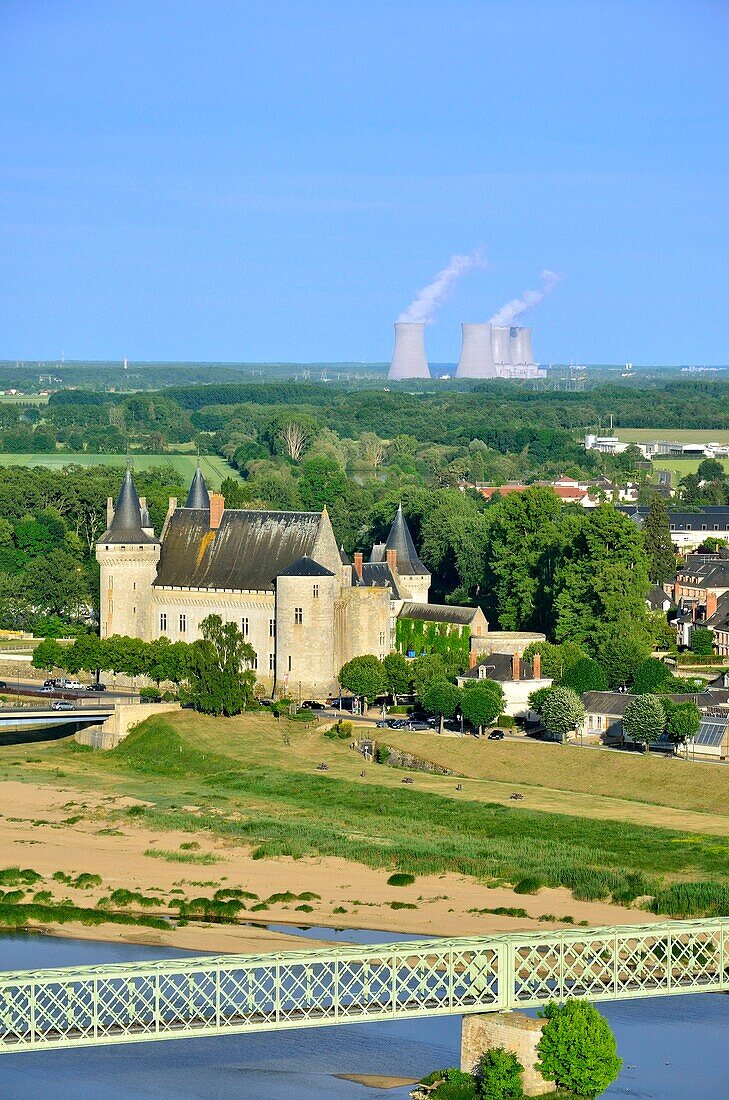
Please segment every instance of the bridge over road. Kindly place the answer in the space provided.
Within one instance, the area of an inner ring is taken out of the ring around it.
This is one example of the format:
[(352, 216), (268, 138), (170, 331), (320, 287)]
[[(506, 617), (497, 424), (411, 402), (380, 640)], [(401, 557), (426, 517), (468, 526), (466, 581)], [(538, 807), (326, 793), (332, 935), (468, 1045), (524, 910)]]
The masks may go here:
[(448, 1014), (475, 1014), (538, 1006), (569, 997), (598, 1001), (729, 990), (729, 918), (658, 924), (502, 935), (489, 938), (441, 939), (374, 946), (340, 946), (278, 954), (207, 957), (0, 974), (0, 1053), (241, 1033)]

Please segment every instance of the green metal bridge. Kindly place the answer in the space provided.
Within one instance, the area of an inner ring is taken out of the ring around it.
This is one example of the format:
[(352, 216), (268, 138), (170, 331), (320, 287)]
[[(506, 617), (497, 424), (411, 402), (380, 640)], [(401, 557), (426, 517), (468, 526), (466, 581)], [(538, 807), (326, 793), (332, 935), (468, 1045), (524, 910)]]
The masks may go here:
[(574, 996), (595, 1001), (729, 990), (729, 918), (648, 925), (500, 935), (489, 938), (442, 939), (371, 946), (343, 946), (266, 955), (210, 956), (142, 963), (0, 973), (0, 1049), (1, 1053), (299, 1028), (436, 1015), (482, 1013), (537, 1006)]

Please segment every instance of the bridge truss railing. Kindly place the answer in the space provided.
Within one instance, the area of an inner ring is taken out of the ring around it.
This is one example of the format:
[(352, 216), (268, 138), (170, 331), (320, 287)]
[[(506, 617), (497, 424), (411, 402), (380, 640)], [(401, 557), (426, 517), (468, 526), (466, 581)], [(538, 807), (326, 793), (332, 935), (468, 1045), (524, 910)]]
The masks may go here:
[(729, 919), (651, 925), (424, 941), (362, 947), (351, 946), (252, 956), (197, 957), (141, 963), (0, 974), (0, 1052), (166, 1039), (330, 1025), (408, 1017), (485, 1012), (541, 1005), (570, 997), (598, 1000), (729, 990)]

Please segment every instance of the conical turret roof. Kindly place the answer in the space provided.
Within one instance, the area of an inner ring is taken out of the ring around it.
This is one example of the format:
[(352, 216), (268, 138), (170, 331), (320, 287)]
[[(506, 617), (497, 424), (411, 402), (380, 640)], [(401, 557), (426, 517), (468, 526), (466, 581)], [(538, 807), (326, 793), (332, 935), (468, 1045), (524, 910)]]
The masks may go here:
[(402, 576), (429, 575), (429, 571), (422, 563), (419, 558), (411, 535), (403, 514), (402, 505), (400, 504), (394, 521), (385, 544), (385, 551), (393, 550), (397, 551), (397, 572)]
[(209, 509), (210, 505), (210, 500), (205, 481), (201, 472), (200, 466), (198, 465), (189, 490), (185, 504), (185, 508), (204, 509)]
[(148, 543), (158, 541), (145, 533), (142, 528), (142, 515), (139, 498), (131, 475), (131, 471), (128, 467), (115, 505), (113, 518), (109, 528), (102, 536), (99, 541), (103, 543)]

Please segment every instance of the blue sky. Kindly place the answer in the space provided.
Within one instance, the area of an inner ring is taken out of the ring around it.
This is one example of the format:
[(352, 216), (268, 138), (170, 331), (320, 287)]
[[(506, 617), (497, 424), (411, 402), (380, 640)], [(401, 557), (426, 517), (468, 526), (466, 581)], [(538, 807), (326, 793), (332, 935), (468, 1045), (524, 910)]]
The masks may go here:
[(538, 284), (543, 267), (562, 273), (561, 285), (523, 321), (534, 326), (534, 353), (541, 362), (729, 363), (729, 124), (726, 104), (729, 4), (704, 0), (418, 0), (237, 0), (0, 0), (0, 358), (39, 357), (270, 361), (387, 360), (391, 352), (393, 320), (453, 254), (483, 248), (489, 264), (464, 276), (425, 334), (431, 361), (457, 359), (461, 321), (486, 320), (507, 300)]

